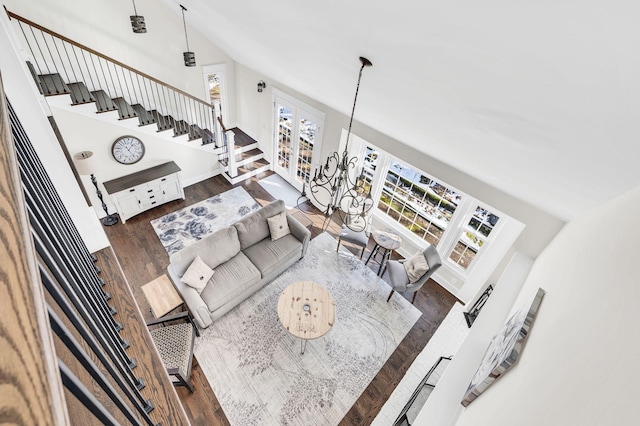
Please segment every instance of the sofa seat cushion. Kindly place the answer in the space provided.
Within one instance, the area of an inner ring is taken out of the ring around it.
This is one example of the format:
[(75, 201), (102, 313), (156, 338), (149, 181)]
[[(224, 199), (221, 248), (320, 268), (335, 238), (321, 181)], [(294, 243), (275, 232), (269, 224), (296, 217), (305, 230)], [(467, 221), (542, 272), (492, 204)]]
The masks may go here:
[(261, 273), (241, 251), (238, 254), (225, 263), (219, 265), (215, 268), (215, 272), (207, 285), (200, 295), (209, 308), (210, 311), (214, 311), (232, 299), (246, 287), (253, 285), (261, 280)]
[(302, 254), (302, 245), (299, 240), (291, 234), (289, 234), (273, 242), (270, 237), (268, 237), (244, 250), (245, 254), (261, 273), (263, 277), (269, 275), (277, 269), (293, 255), (300, 257)]

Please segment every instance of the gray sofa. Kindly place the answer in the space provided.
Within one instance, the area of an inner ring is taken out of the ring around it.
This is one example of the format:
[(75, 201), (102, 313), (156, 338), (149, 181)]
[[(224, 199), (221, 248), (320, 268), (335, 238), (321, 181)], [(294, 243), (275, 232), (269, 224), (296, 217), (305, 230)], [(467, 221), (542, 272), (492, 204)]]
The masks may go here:
[[(287, 213), (287, 222), (291, 233), (275, 241), (271, 241), (267, 219), (286, 210), (283, 200), (277, 200), (248, 215), (231, 226), (219, 230), (170, 256), (168, 274), (199, 326), (205, 328), (280, 274), (305, 255), (310, 238), (310, 231)], [(192, 287), (182, 282), (181, 278), (197, 255), (215, 272), (200, 294)]]

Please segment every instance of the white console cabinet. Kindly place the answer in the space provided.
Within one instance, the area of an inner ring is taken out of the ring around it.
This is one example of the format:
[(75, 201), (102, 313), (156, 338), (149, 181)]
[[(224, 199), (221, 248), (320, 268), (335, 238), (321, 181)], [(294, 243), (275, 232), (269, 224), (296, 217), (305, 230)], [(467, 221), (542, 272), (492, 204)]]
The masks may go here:
[(123, 224), (128, 219), (138, 214), (157, 206), (180, 198), (184, 199), (184, 193), (180, 178), (180, 168), (172, 161), (106, 182), (103, 185), (110, 196)]

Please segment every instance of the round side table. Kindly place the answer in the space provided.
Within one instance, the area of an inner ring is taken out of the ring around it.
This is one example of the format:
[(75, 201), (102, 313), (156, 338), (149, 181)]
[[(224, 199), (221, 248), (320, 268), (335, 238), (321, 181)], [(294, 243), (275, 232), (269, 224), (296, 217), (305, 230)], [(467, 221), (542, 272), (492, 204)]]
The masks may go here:
[(402, 245), (402, 239), (398, 235), (383, 231), (378, 230), (374, 230), (371, 234), (376, 244), (367, 259), (366, 264), (373, 258), (375, 259), (378, 254), (382, 254), (382, 258), (379, 264), (378, 276), (380, 276), (384, 266), (389, 259), (392, 251), (397, 249)]

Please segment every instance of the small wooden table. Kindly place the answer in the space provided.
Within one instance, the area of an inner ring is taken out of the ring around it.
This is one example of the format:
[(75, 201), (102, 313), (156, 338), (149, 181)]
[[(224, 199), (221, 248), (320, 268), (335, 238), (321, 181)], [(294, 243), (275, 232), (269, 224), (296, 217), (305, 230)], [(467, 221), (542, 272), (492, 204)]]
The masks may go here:
[(366, 264), (373, 258), (382, 250), (382, 258), (379, 264), (378, 276), (380, 276), (384, 266), (390, 257), (392, 251), (400, 247), (402, 243), (402, 239), (398, 235), (383, 231), (378, 230), (374, 230), (371, 234), (376, 244), (370, 254), (365, 263)]
[(142, 286), (142, 290), (145, 296), (148, 301), (155, 318), (160, 318), (183, 304), (183, 301), (175, 289), (172, 283), (165, 273), (163, 275)]
[(301, 281), (292, 284), (282, 291), (278, 301), (277, 310), (279, 319), (284, 328), (292, 335), (301, 339), (301, 354), (304, 354), (308, 340), (319, 338), (327, 333), (335, 322), (336, 312), (335, 303), (326, 288), (319, 284), (309, 281)]

